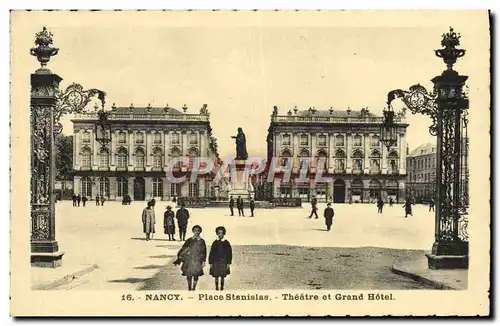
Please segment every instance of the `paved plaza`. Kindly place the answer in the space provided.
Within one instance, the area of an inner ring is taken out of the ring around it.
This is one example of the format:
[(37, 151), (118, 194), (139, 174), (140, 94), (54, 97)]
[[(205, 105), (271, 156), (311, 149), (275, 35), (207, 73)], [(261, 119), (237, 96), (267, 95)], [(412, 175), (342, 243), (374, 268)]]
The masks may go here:
[[(405, 218), (402, 204), (386, 205), (383, 214), (378, 214), (375, 204), (335, 204), (334, 227), (327, 233), (322, 216), (323, 204), (319, 204), (320, 219), (308, 219), (310, 205), (305, 203), (303, 208), (288, 208), (269, 210), (256, 210), (256, 217), (229, 216), (229, 209), (220, 208), (190, 209), (191, 217), (188, 229), (188, 237), (192, 225), (198, 224), (203, 227), (202, 236), (209, 246), (215, 238), (215, 228), (221, 224), (227, 228), (227, 239), (232, 243), (234, 255), (232, 272), (227, 281), (227, 289), (413, 289), (429, 287), (392, 273), (391, 268), (395, 262), (421, 258), (432, 245), (434, 233), (434, 214), (425, 206), (415, 205), (413, 217)], [(163, 231), (163, 212), (167, 202), (156, 202), (156, 232), (153, 241), (145, 241), (142, 232), (141, 213), (146, 203), (136, 202), (129, 206), (123, 206), (117, 202), (108, 202), (102, 207), (90, 201), (86, 207), (72, 207), (71, 202), (62, 201), (56, 204), (56, 236), (61, 249), (65, 252), (62, 267), (55, 269), (32, 268), (32, 281), (34, 286), (97, 264), (96, 269), (72, 282), (58, 286), (56, 290), (98, 290), (185, 289), (186, 285), (179, 268), (171, 263), (182, 243), (167, 241)], [(213, 278), (209, 276), (206, 266), (205, 275), (200, 279), (198, 290), (213, 289)]]

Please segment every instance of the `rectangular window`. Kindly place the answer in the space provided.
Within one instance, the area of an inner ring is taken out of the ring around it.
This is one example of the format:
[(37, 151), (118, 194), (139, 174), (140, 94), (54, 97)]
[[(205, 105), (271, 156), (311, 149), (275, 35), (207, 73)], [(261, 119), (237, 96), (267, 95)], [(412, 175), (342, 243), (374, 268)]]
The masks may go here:
[(170, 196), (173, 197), (177, 197), (181, 196), (181, 184), (179, 183), (172, 183), (171, 185), (170, 192)]
[(362, 137), (360, 136), (355, 136), (353, 141), (353, 145), (356, 146), (362, 146)]
[(158, 132), (154, 134), (154, 136), (153, 143), (158, 145), (162, 143), (162, 134)]
[(141, 132), (135, 134), (135, 143), (140, 143), (140, 144), (144, 143), (144, 134)]
[(180, 135), (177, 133), (173, 133), (172, 136), (172, 144), (180, 144)]
[(192, 145), (196, 145), (198, 142), (198, 138), (197, 134), (193, 133), (192, 132), (189, 136), (189, 144)]
[(282, 143), (283, 145), (287, 145), (287, 146), (291, 144), (291, 138), (289, 134), (284, 134), (282, 137)]
[(326, 136), (324, 135), (319, 135), (318, 138), (318, 146), (323, 147), (327, 146), (326, 145), (327, 139), (326, 141)]
[(337, 137), (336, 135), (335, 142), (335, 146), (339, 146), (341, 147), (345, 146), (344, 143), (344, 136), (338, 135)]
[(124, 132), (120, 132), (118, 135), (118, 143), (122, 144), (126, 143), (126, 133)]
[(300, 138), (300, 145), (303, 146), (308, 146), (308, 136), (306, 135), (301, 135)]
[(374, 147), (378, 147), (380, 143), (379, 140), (379, 138), (377, 136), (373, 136), (371, 139), (371, 146)]
[(90, 133), (88, 132), (83, 132), (82, 137), (82, 142), (85, 143), (90, 143)]
[(292, 187), (280, 187), (279, 189), (280, 193), (280, 197), (285, 198), (291, 198)]
[(189, 183), (189, 196), (192, 197), (199, 197), (199, 190), (198, 183)]

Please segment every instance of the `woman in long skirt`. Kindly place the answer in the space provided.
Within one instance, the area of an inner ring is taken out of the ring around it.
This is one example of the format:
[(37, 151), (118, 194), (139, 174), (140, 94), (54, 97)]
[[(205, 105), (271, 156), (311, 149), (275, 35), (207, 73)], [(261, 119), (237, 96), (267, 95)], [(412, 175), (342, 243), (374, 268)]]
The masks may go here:
[(182, 263), (181, 270), (183, 276), (186, 276), (188, 285), (188, 291), (195, 291), (199, 277), (204, 275), (203, 269), (205, 265), (206, 257), (206, 245), (204, 240), (200, 236), (202, 229), (200, 225), (195, 225), (192, 229), (194, 236), (188, 239), (187, 239), (178, 253), (177, 260), (173, 263), (176, 265)]
[(175, 228), (174, 217), (174, 213), (171, 209), (173, 208), (171, 206), (167, 206), (164, 215), (164, 233), (168, 235), (168, 240), (171, 241), (175, 241)]
[[(210, 275), (215, 278), (215, 290), (224, 290), (224, 280), (226, 276), (230, 274), (230, 266), (232, 262), (232, 248), (229, 242), (225, 239), (226, 229), (222, 226), (218, 226), (215, 231), (217, 235), (218, 239), (212, 243), (211, 250), (209, 256), (210, 271)], [(219, 277), (220, 279), (220, 288), (219, 285)]]
[(144, 209), (142, 215), (143, 231), (146, 235), (146, 239), (148, 242), (151, 238), (151, 237), (155, 232), (155, 215), (154, 211), (150, 202), (148, 202), (147, 208)]

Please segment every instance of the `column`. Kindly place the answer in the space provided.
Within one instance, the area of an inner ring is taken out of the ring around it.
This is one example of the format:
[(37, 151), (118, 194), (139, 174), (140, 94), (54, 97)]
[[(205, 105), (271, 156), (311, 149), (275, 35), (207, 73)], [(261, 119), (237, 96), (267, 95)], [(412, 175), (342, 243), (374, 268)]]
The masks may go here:
[(134, 200), (134, 179), (135, 178), (132, 177), (128, 178), (128, 195), (132, 198), (130, 199)]
[(150, 177), (144, 177), (145, 183), (145, 198), (146, 200), (150, 200), (152, 197), (152, 178)]
[(364, 137), (364, 174), (369, 173), (369, 165), (370, 147), (370, 134), (365, 132)]
[(183, 156), (187, 155), (188, 147), (188, 142), (186, 129), (181, 132), (181, 137), (182, 154), (181, 152), (182, 156)]
[(152, 143), (153, 143), (152, 139), (153, 133), (156, 131), (152, 130), (146, 130), (144, 131), (145, 135), (144, 139), (145, 139), (146, 159), (146, 163), (147, 169), (148, 171), (152, 163)]
[(81, 185), (81, 177), (79, 176), (75, 176), (74, 178), (73, 189), (73, 193), (76, 194), (80, 193)]
[(293, 151), (292, 154), (293, 157), (297, 157), (299, 153), (298, 152), (298, 148), (299, 142), (298, 137), (298, 133), (292, 133), (292, 134), (291, 138)]
[(170, 185), (167, 178), (162, 178), (163, 184), (163, 200), (168, 200), (166, 199), (170, 198)]
[(387, 168), (388, 166), (387, 161), (388, 151), (387, 146), (383, 145), (382, 148), (382, 158), (381, 156), (382, 163), (381, 161), (382, 174), (387, 174)]
[(202, 176), (197, 179), (199, 187), (199, 197), (205, 197), (205, 193), (206, 181), (204, 176)]
[(316, 157), (317, 147), (317, 134), (315, 133), (311, 133), (310, 135), (311, 153), (311, 157)]
[(336, 133), (329, 133), (328, 136), (328, 171), (329, 173), (333, 173), (334, 168), (335, 146), (334, 148), (335, 142), (334, 144)]
[(202, 157), (208, 156), (207, 136), (207, 134), (206, 133), (203, 129), (203, 131), (200, 131), (200, 156), (204, 156)]
[[(134, 139), (134, 135), (132, 130), (127, 131), (129, 132), (128, 137), (129, 135), (128, 148), (128, 156), (129, 154), (128, 163), (129, 167), (133, 167), (133, 159)], [(131, 197), (132, 196), (132, 192), (130, 192)]]
[(400, 138), (399, 143), (400, 141), (399, 151), (400, 155), (399, 166), (399, 173), (404, 175), (405, 173), (406, 175), (406, 156), (407, 158), (406, 151), (406, 136), (404, 131), (402, 131), (399, 138)]
[(164, 132), (164, 166), (167, 167), (170, 159), (169, 153), (170, 155), (170, 138), (171, 132), (167, 130), (167, 131)]
[(117, 147), (117, 143), (119, 132), (119, 130), (115, 130), (114, 134), (112, 134), (111, 144), (110, 159), (110, 164), (112, 167), (111, 171), (115, 169), (116, 161)]
[(97, 156), (99, 149), (97, 141), (95, 139), (95, 135), (93, 130), (89, 130), (90, 134), (90, 138), (92, 155), (92, 163), (91, 165), (93, 170), (98, 168), (98, 158)]
[[(31, 95), (30, 102), (31, 119), (30, 123), (31, 147), (31, 207), (30, 212), (32, 229), (30, 241), (31, 249), (31, 265), (39, 267), (57, 267), (61, 265), (63, 253), (59, 251), (59, 247), (55, 237), (55, 203), (54, 188), (56, 171), (55, 166), (55, 147), (53, 111), (57, 101), (57, 94), (62, 78), (45, 69), (38, 69), (31, 77)], [(41, 48), (33, 48), (32, 53)], [(45, 44), (50, 49), (50, 44)], [(39, 153), (45, 155), (38, 155), (34, 153)], [(43, 41), (42, 38), (36, 41)]]
[(81, 134), (79, 129), (75, 129), (74, 131), (73, 150), (73, 169), (75, 170), (79, 170), (80, 168), (80, 155), (79, 155), (81, 148), (80, 150), (81, 140)]
[(345, 136), (346, 148), (346, 173), (351, 173), (352, 171), (352, 161), (351, 157), (352, 149), (352, 135), (349, 131)]
[(116, 177), (109, 177), (110, 186), (109, 195), (109, 200), (116, 200), (117, 194), (117, 182)]

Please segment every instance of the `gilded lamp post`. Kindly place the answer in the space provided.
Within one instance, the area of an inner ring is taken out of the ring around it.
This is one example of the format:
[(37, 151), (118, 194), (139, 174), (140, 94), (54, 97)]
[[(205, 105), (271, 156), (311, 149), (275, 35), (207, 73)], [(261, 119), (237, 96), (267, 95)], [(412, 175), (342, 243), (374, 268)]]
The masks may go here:
[(31, 139), (31, 194), (30, 198), (31, 212), (31, 266), (48, 267), (56, 267), (61, 265), (63, 253), (59, 249), (55, 234), (55, 203), (54, 188), (56, 171), (55, 166), (55, 136), (62, 131), (62, 126), (59, 120), (63, 114), (74, 112), (82, 112), (93, 96), (97, 95), (102, 104), (98, 128), (102, 130), (107, 128), (106, 114), (104, 112), (104, 103), (105, 93), (97, 89), (83, 90), (82, 85), (72, 84), (63, 93), (59, 89), (59, 85), (62, 80), (60, 76), (51, 72), (46, 66), (51, 57), (57, 55), (59, 49), (52, 47), (53, 41), (53, 35), (44, 27), (42, 31), (36, 34), (34, 47), (30, 50), (30, 54), (36, 57), (42, 66), (31, 75), (30, 121)]
[(449, 32), (442, 35), (441, 49), (435, 50), (435, 55), (443, 59), (447, 67), (440, 75), (433, 78), (434, 88), (432, 94), (419, 84), (411, 86), (408, 91), (399, 89), (389, 92), (387, 103), (389, 107), (395, 98), (400, 98), (413, 114), (420, 113), (427, 115), (433, 120), (429, 128), (430, 134), (437, 137), (437, 161), (435, 187), (436, 191), (435, 230), (435, 240), (433, 244), (431, 253), (427, 255), (429, 268), (435, 269), (446, 268), (468, 268), (468, 184), (467, 151), (468, 143), (467, 134), (468, 112), (469, 102), (467, 94), (462, 91), (468, 76), (461, 75), (452, 68), (457, 59), (465, 55), (465, 50), (456, 48), (460, 45), (460, 36), (450, 27)]

